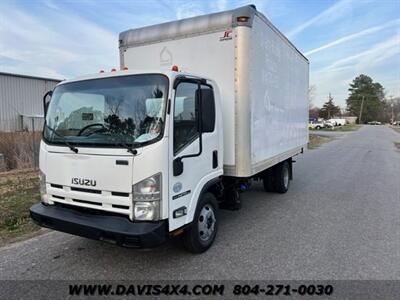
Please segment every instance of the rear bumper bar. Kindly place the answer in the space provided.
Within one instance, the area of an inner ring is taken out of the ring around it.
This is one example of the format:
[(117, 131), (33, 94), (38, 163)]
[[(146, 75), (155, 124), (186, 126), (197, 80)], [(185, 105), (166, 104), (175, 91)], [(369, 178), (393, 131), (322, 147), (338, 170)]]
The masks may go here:
[(74, 210), (75, 209), (59, 206), (46, 206), (41, 203), (33, 205), (30, 209), (30, 217), (40, 226), (92, 239), (101, 240), (114, 243), (121, 246), (139, 248), (150, 248), (159, 245), (165, 241), (168, 235), (167, 224), (165, 220), (157, 222), (142, 222), (134, 223), (130, 221), (125, 217), (96, 214), (92, 214)]

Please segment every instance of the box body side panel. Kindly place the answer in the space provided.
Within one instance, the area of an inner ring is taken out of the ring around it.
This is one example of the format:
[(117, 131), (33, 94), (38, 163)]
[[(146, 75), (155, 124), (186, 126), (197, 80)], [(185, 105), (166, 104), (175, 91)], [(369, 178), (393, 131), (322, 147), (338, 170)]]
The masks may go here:
[(250, 124), (251, 162), (252, 174), (259, 172), (263, 167), (263, 162), (268, 168), (268, 161), (281, 156), (282, 153), (292, 154), (308, 143), (308, 129), (307, 125), (308, 119), (308, 63), (303, 57), (269, 26), (256, 16), (254, 20), (250, 41), (249, 82), (249, 96), (251, 109)]

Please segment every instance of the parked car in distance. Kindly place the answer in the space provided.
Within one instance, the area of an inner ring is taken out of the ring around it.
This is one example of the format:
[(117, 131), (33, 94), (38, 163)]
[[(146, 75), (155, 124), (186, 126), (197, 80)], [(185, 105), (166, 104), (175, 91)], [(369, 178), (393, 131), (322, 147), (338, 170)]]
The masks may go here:
[(381, 125), (382, 123), (378, 121), (372, 121), (368, 122), (368, 125)]
[(338, 118), (332, 118), (328, 120), (326, 120), (335, 126), (341, 126), (346, 125), (346, 119)]
[(309, 130), (310, 129), (314, 129), (319, 130), (325, 127), (325, 122), (323, 121), (310, 121), (308, 125)]

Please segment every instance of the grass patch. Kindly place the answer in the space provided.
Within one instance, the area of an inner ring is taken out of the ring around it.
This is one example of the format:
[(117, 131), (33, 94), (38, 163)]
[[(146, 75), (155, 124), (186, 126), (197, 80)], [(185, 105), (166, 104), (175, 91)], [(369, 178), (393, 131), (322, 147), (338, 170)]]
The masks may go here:
[(353, 124), (347, 124), (349, 125), (338, 126), (333, 128), (332, 130), (335, 131), (344, 131), (342, 132), (351, 131), (356, 131), (360, 129), (361, 127), (361, 125)]
[(26, 170), (20, 170), (0, 173), (0, 245), (6, 244), (24, 235), (30, 234), (39, 230), (40, 227), (34, 224), (30, 218), (29, 213), (30, 206), (40, 201), (39, 187), (39, 183), (37, 171), (30, 169)]
[(395, 147), (399, 150), (397, 151), (400, 151), (400, 142), (394, 142)]
[(327, 143), (333, 140), (333, 138), (319, 135), (315, 134), (310, 134), (309, 137), (308, 149), (313, 149), (317, 148), (323, 144)]

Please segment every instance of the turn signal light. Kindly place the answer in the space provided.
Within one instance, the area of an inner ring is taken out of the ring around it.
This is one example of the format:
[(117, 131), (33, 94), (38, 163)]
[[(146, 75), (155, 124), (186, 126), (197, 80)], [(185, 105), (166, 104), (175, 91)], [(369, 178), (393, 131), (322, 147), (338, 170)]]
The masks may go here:
[(117, 69), (113, 68), (112, 67), (111, 72), (115, 72), (116, 70)]
[(184, 233), (184, 231), (181, 227), (180, 229), (178, 229), (172, 232), (171, 233), (170, 235), (174, 237), (178, 236)]
[(178, 72), (178, 70), (179, 70), (177, 65), (173, 65), (171, 69), (173, 71)]

